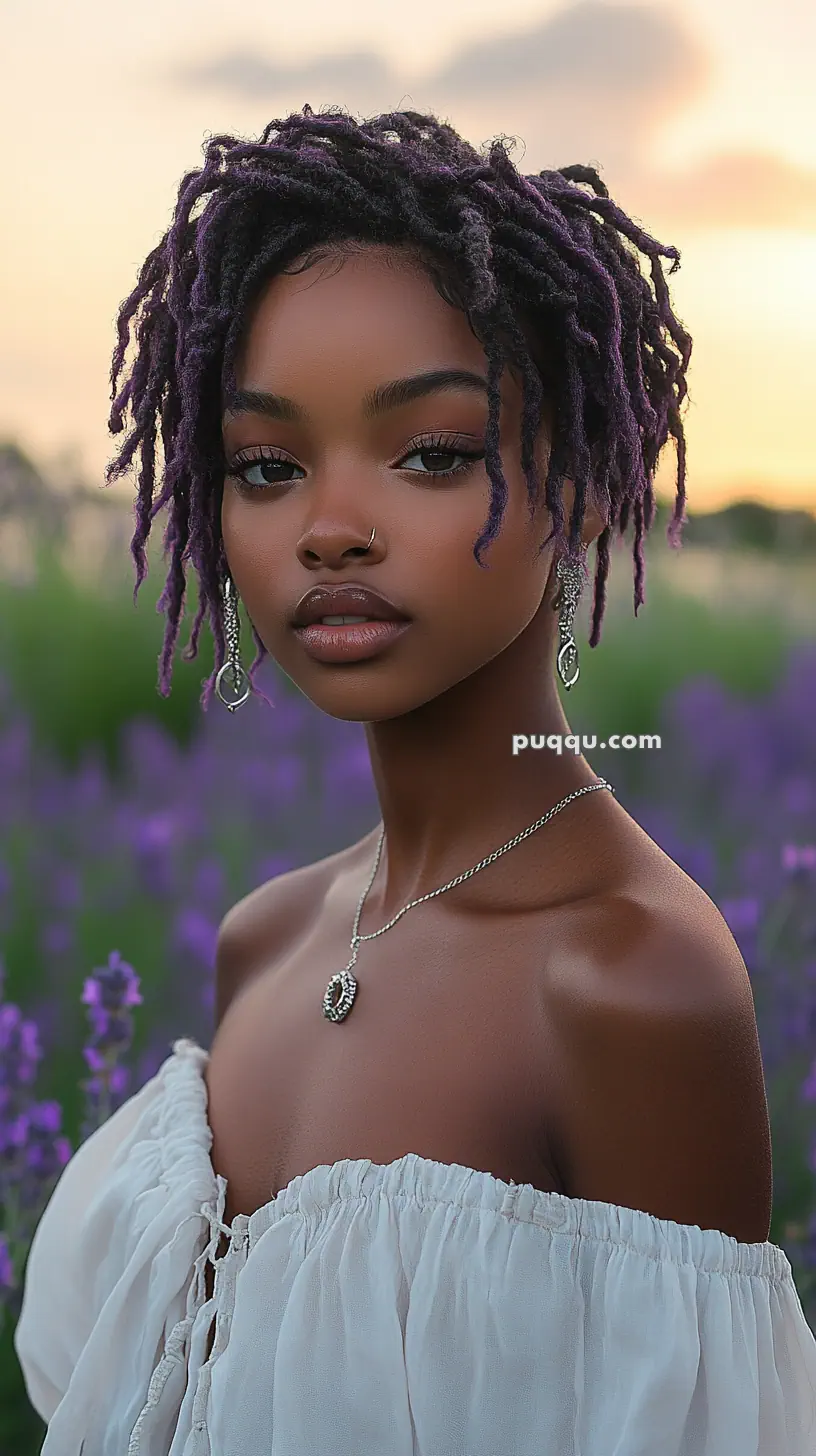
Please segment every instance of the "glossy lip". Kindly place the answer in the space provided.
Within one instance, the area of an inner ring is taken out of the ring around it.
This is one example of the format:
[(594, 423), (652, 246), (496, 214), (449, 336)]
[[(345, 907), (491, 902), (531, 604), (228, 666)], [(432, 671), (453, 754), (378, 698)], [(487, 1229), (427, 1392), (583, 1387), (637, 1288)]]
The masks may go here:
[(373, 657), (407, 631), (411, 624), (409, 620), (386, 620), (382, 619), (358, 624), (334, 625), (313, 624), (294, 629), (295, 634), (312, 660), (328, 664), (360, 661)]
[(295, 628), (304, 627), (328, 615), (365, 616), (375, 620), (406, 622), (411, 618), (386, 597), (370, 588), (354, 583), (331, 585), (322, 582), (307, 591), (289, 615), (289, 624)]

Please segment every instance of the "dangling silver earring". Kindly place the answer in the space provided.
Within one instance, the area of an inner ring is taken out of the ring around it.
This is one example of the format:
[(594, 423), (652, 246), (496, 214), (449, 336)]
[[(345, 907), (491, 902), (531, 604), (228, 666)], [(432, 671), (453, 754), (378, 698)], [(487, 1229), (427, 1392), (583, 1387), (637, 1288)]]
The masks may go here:
[[(216, 677), (215, 690), (219, 698), (231, 712), (236, 711), (250, 696), (252, 689), (250, 681), (240, 662), (238, 654), (240, 635), (240, 625), (237, 607), (237, 595), (231, 577), (227, 574), (224, 580), (224, 630), (228, 646), (228, 659), (220, 669)], [(231, 681), (231, 685), (228, 690), (230, 696), (225, 696), (221, 689), (222, 681), (228, 676)], [(375, 536), (375, 528), (372, 528), (371, 538), (364, 551), (369, 550)]]
[(555, 567), (560, 586), (554, 604), (554, 608), (560, 608), (559, 621), (560, 644), (557, 660), (557, 671), (566, 690), (571, 689), (577, 681), (580, 673), (578, 658), (578, 648), (572, 632), (573, 621), (583, 587), (583, 575), (580, 565), (560, 556)]
[[(215, 690), (219, 698), (232, 713), (250, 697), (251, 687), (248, 677), (240, 663), (238, 655), (240, 628), (237, 607), (237, 595), (230, 576), (226, 575), (224, 585), (224, 629), (228, 644), (228, 659), (218, 672), (215, 683)], [(221, 685), (226, 675), (232, 681), (226, 697), (222, 691)]]

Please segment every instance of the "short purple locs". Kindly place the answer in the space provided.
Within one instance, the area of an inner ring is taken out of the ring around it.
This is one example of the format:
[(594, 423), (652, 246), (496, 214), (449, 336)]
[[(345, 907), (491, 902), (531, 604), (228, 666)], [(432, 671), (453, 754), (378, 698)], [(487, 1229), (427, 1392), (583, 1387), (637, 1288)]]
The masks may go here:
[[(435, 115), (396, 111), (360, 123), (338, 106), (315, 113), (309, 107), (268, 124), (257, 143), (216, 135), (205, 144), (205, 165), (182, 178), (173, 222), (140, 269), (137, 286), (119, 310), (111, 376), (110, 433), (119, 435), (129, 405), (134, 427), (104, 474), (109, 485), (126, 473), (138, 448), (141, 464), (131, 552), (138, 570), (133, 602), (147, 573), (145, 545), (154, 515), (169, 505), (163, 548), (171, 566), (157, 610), (168, 614), (160, 658), (158, 692), (167, 698), (186, 590), (185, 561), (191, 559), (199, 576), (199, 603), (184, 661), (194, 659), (205, 613), (213, 631), (217, 662), (200, 700), (206, 710), (226, 654), (221, 585), (228, 570), (220, 526), (225, 463), (221, 428), (223, 403), (235, 385), (234, 363), (248, 314), (263, 285), (276, 273), (300, 270), (322, 255), (372, 244), (410, 249), (426, 268), (443, 299), (463, 309), (488, 361), (489, 408), (485, 460), (491, 484), (490, 514), (474, 547), (475, 559), (499, 533), (508, 492), (499, 454), (500, 377), (506, 363), (520, 373), (523, 383), (521, 458), (532, 516), (542, 492), (533, 452), (545, 397), (555, 409), (545, 494), (553, 525), (548, 540), (576, 560), (588, 491), (607, 518), (598, 542), (590, 646), (597, 646), (605, 604), (612, 531), (622, 536), (631, 515), (634, 521), (634, 610), (644, 602), (643, 538), (654, 517), (653, 479), (661, 451), (671, 433), (677, 448), (677, 493), (667, 538), (677, 547), (685, 514), (686, 445), (680, 414), (692, 341), (673, 312), (660, 257), (679, 267), (680, 253), (650, 237), (614, 203), (595, 169), (579, 164), (524, 177), (513, 165), (504, 138), (491, 142), (484, 157)], [(129, 377), (116, 395), (134, 317), (142, 309), (133, 330), (138, 347)], [(156, 433), (161, 416), (164, 482), (155, 502)], [(560, 490), (566, 477), (575, 483), (575, 505), (567, 528)], [(267, 651), (252, 624), (257, 653), (249, 672), (251, 683)], [(637, 253), (650, 260), (650, 287)], [(198, 198), (213, 194), (192, 218)]]

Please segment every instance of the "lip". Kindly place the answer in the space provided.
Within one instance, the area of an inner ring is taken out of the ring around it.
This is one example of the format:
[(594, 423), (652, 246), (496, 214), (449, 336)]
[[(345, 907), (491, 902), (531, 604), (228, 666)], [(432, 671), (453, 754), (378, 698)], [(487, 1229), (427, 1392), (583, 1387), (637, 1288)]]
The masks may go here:
[(325, 616), (337, 615), (364, 616), (373, 620), (406, 623), (411, 618), (384, 595), (357, 583), (347, 583), (335, 585), (320, 583), (306, 592), (289, 616), (290, 625), (296, 629), (307, 626)]
[(411, 625), (411, 620), (380, 619), (358, 624), (336, 625), (321, 625), (312, 623), (303, 627), (294, 627), (294, 633), (309, 656), (316, 661), (326, 663), (358, 662), (375, 656), (405, 633)]

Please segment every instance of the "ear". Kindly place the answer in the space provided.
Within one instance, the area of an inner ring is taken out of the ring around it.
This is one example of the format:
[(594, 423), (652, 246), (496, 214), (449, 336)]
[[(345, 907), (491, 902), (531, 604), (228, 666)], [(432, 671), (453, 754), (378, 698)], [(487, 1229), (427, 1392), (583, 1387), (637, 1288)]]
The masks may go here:
[[(605, 512), (601, 511), (593, 498), (588, 496), (585, 506), (581, 537), (585, 549), (600, 536), (607, 523)], [(562, 497), (564, 505), (565, 521), (569, 522), (575, 499), (575, 489), (574, 482), (567, 477), (564, 482)]]

